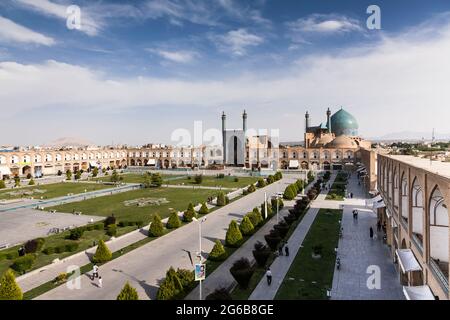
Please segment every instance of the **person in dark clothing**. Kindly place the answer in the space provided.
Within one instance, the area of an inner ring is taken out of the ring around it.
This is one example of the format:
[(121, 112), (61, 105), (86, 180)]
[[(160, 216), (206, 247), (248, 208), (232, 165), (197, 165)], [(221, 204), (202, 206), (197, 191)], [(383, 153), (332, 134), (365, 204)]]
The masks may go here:
[(287, 243), (286, 243), (284, 248), (285, 250), (285, 255), (288, 256), (289, 256), (289, 248)]
[(373, 239), (374, 232), (372, 227), (370, 227), (370, 238)]
[(378, 220), (377, 225), (377, 231), (380, 232), (381, 230), (381, 224), (380, 220)]
[(272, 281), (272, 274), (270, 268), (268, 268), (266, 272), (266, 276), (268, 285), (270, 286)]
[(283, 244), (281, 244), (278, 249), (279, 255), (280, 256), (284, 255), (283, 254)]

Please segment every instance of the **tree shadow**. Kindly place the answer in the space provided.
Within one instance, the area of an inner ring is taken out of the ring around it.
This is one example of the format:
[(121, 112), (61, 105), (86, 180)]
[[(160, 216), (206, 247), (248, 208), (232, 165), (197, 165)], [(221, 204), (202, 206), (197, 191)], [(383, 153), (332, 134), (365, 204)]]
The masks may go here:
[[(159, 288), (155, 286), (147, 284), (145, 280), (140, 280), (134, 276), (125, 272), (122, 270), (116, 269), (112, 269), (112, 271), (121, 273), (139, 284), (144, 290), (148, 298), (153, 300), (156, 298), (157, 292)], [(158, 284), (162, 281), (161, 279), (157, 280)]]
[(140, 228), (139, 232), (144, 235), (146, 236), (150, 235), (149, 234), (148, 230), (144, 229), (145, 228)]
[(232, 213), (227, 214), (230, 216), (236, 217), (242, 219), (244, 215), (242, 214)]

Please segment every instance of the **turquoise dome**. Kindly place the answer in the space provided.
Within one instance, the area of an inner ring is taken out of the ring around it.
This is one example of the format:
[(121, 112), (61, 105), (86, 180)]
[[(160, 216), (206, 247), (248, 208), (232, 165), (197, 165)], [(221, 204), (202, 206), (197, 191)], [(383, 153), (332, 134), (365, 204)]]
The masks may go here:
[(341, 108), (340, 110), (335, 113), (331, 116), (331, 131), (337, 136), (344, 135), (353, 136), (357, 136), (359, 127), (355, 117), (348, 112)]

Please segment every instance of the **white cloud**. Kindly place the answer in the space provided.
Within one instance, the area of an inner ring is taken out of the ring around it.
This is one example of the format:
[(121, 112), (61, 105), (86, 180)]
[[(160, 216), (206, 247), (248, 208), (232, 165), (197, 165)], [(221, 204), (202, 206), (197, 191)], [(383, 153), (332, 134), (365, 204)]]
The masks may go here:
[(236, 56), (242, 56), (246, 55), (249, 47), (254, 47), (258, 46), (264, 42), (264, 38), (254, 34), (249, 33), (246, 29), (243, 28), (239, 29), (230, 31), (224, 35), (216, 35), (212, 37), (213, 40), (216, 44), (222, 51), (229, 52)]
[(289, 30), (290, 35), (293, 41), (299, 43), (306, 43), (305, 37), (312, 36), (316, 34), (322, 35), (339, 34), (353, 32), (361, 32), (364, 30), (361, 26), (359, 21), (342, 15), (330, 14), (313, 14), (303, 18), (301, 18), (294, 21), (287, 22), (286, 25)]
[[(323, 121), (325, 109), (329, 107), (335, 110), (342, 105), (357, 117), (362, 133), (368, 136), (409, 129), (420, 131), (430, 131), (434, 127), (439, 132), (445, 132), (450, 118), (448, 80), (450, 72), (450, 18), (444, 25), (421, 27), (421, 34), (413, 31), (394, 36), (385, 35), (381, 40), (368, 46), (362, 46), (343, 51), (339, 54), (315, 56), (299, 59), (296, 64), (289, 64), (275, 73), (258, 70), (243, 75), (236, 72), (236, 76), (214, 81), (207, 79), (192, 79), (184, 80), (149, 77), (111, 79), (101, 72), (83, 67), (52, 61), (40, 64), (26, 65), (13, 62), (0, 62), (0, 101), (19, 117), (24, 110), (58, 106), (62, 108), (76, 108), (81, 111), (96, 108), (108, 111), (117, 110), (126, 113), (127, 109), (139, 106), (149, 108), (162, 106), (191, 108), (195, 106), (207, 108), (217, 107), (230, 108), (245, 105), (254, 123), (258, 124), (258, 119), (268, 117), (272, 126), (281, 126), (281, 136), (286, 139), (302, 139), (303, 112), (307, 109), (311, 112), (314, 124)], [(286, 113), (299, 115), (288, 119), (281, 117)], [(42, 92), (52, 92), (51, 96)]]
[(172, 62), (181, 63), (189, 63), (195, 60), (195, 58), (199, 56), (197, 52), (191, 51), (173, 51), (161, 49), (148, 49), (149, 52), (156, 54), (164, 59)]
[(4, 17), (0, 16), (0, 42), (11, 42), (33, 44), (49, 46), (53, 45), (56, 42), (52, 38), (39, 33), (32, 30), (16, 23)]

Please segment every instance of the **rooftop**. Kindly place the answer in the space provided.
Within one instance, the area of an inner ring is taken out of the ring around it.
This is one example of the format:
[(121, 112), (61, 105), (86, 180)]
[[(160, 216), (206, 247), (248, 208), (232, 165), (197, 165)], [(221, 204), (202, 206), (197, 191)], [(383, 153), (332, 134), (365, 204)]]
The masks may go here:
[(450, 179), (450, 162), (434, 161), (430, 162), (430, 159), (422, 158), (417, 157), (408, 155), (387, 155), (388, 157), (415, 167), (423, 169), (430, 172)]

